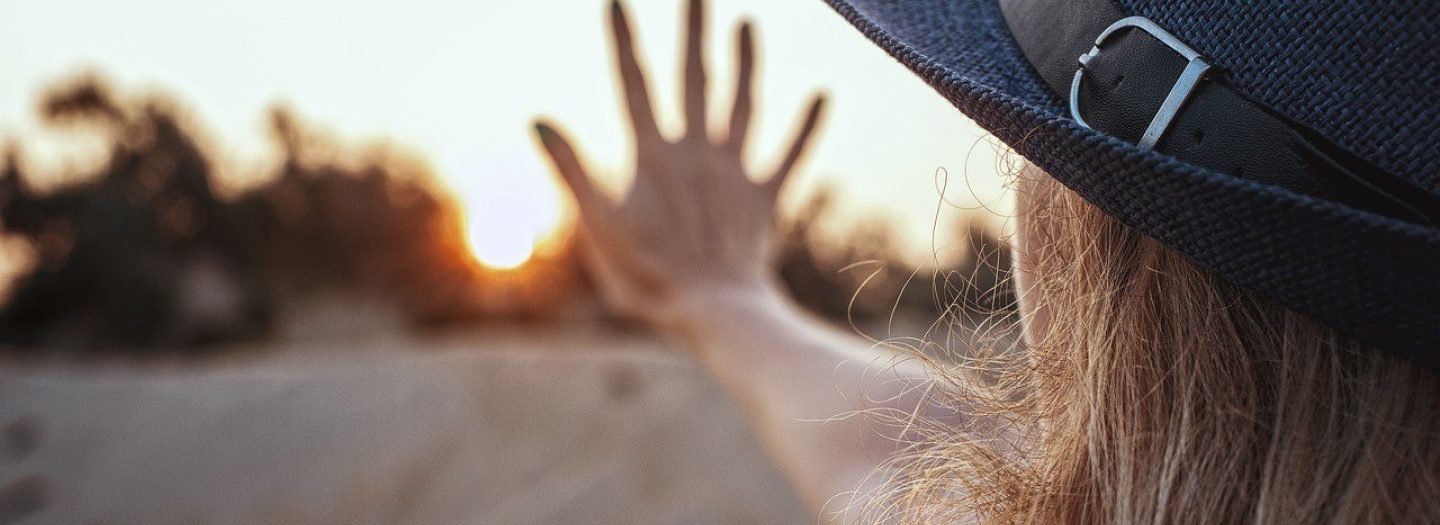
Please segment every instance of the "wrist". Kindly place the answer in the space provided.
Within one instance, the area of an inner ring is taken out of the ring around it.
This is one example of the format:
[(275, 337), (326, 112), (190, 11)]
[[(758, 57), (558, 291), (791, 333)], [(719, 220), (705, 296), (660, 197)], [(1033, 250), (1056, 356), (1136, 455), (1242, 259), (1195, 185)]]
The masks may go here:
[(746, 282), (715, 283), (696, 287), (676, 298), (675, 314), (667, 330), (694, 343), (703, 345), (706, 340), (739, 330), (760, 320), (771, 319), (788, 311), (789, 299), (779, 283), (767, 278)]

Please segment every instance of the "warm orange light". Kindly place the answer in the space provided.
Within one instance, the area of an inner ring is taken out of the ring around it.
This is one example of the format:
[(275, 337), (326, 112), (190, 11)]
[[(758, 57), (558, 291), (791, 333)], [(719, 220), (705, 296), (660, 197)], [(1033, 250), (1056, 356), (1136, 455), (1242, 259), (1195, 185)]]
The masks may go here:
[(506, 270), (518, 267), (530, 259), (534, 251), (534, 241), (519, 232), (506, 232), (496, 228), (490, 228), (486, 230), (472, 228), (469, 233), (469, 240), (472, 252), (481, 263), (492, 268)]
[(499, 177), (476, 180), (459, 190), (466, 209), (468, 243), (474, 256), (487, 267), (504, 270), (517, 268), (530, 259), (540, 243), (555, 232), (559, 225), (561, 207), (557, 189), (548, 177), (532, 176), (528, 177)]

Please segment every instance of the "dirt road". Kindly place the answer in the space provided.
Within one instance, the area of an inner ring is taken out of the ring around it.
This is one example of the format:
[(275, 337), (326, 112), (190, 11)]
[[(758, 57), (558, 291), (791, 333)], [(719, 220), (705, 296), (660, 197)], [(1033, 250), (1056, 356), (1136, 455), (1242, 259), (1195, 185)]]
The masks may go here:
[(718, 387), (690, 363), (648, 336), (596, 331), (569, 333), (491, 331), (432, 337), (369, 337), (289, 343), (292, 347), (230, 352), (237, 357), (198, 363), (117, 363), (101, 365), (0, 365), (0, 523), (394, 523), (557, 524), (806, 523), (811, 518), (769, 464)]

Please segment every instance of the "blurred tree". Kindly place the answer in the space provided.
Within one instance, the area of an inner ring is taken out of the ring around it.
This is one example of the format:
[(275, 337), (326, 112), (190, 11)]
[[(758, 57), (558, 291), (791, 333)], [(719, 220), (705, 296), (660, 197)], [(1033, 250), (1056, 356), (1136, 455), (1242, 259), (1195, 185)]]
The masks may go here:
[[(167, 343), (203, 343), (240, 337), (257, 332), (265, 320), (263, 288), (258, 285), (258, 269), (245, 251), (247, 220), (228, 211), (211, 190), (211, 164), (166, 108), (146, 101), (124, 108), (105, 85), (90, 78), (47, 95), (40, 109), (47, 123), (89, 124), (106, 133), (112, 144), (109, 160), (92, 181), (41, 194), (28, 188), (15, 155), (7, 156), (3, 172), (4, 200), (0, 218), (6, 231), (31, 240), (40, 256), (36, 269), (17, 284), (8, 303), (0, 311), (0, 340), (12, 344), (57, 346), (91, 350), (106, 344), (141, 349)], [(180, 285), (188, 277), (203, 272), (220, 273), (227, 279), (246, 283), (233, 288), (231, 319), (185, 326), (174, 323), (184, 296)]]
[(832, 214), (834, 190), (824, 188), (810, 198), (795, 217), (783, 225), (778, 270), (783, 282), (801, 305), (824, 318), (868, 328), (895, 318), (972, 326), (988, 318), (1014, 314), (1014, 296), (1009, 279), (1010, 249), (980, 218), (967, 217), (963, 225), (963, 250), (953, 265), (943, 268), (918, 268), (900, 259), (891, 227), (882, 221), (864, 221), (838, 242), (824, 239), (819, 226)]
[[(228, 199), (217, 195), (215, 166), (165, 98), (122, 99), (100, 79), (84, 76), (45, 96), (39, 110), (45, 123), (99, 131), (110, 146), (106, 163), (87, 181), (40, 193), (29, 186), (17, 146), (7, 145), (0, 166), (0, 229), (33, 245), (37, 264), (15, 283), (8, 301), (0, 307), (0, 344), (89, 354), (101, 350), (142, 352), (264, 337), (288, 298), (331, 290), (362, 290), (400, 306), (413, 322), (425, 325), (467, 323), (491, 319), (553, 321), (574, 304), (593, 304), (592, 291), (569, 241), (517, 272), (488, 272), (478, 266), (466, 247), (462, 209), (435, 181), (432, 171), (417, 157), (384, 145), (345, 149), (306, 129), (290, 111), (278, 108), (270, 113), (270, 130), (281, 159), (265, 183)], [(888, 225), (871, 220), (838, 242), (823, 239), (818, 226), (832, 213), (833, 193), (822, 190), (782, 230), (782, 244), (777, 263), (780, 276), (800, 303), (827, 319), (872, 326), (891, 317), (964, 323), (1013, 311), (1006, 246), (977, 221), (966, 226), (966, 255), (954, 267), (919, 273), (899, 259)]]

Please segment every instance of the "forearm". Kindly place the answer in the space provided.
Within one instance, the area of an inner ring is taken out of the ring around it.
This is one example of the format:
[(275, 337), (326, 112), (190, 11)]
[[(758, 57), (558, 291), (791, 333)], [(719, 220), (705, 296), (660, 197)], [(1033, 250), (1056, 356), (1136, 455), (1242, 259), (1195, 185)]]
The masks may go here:
[[(863, 496), (886, 479), (878, 469), (907, 441), (902, 421), (906, 415), (935, 411), (925, 403), (928, 369), (913, 358), (874, 345), (813, 320), (769, 286), (719, 291), (704, 299), (703, 306), (679, 332), (698, 350), (700, 359), (737, 402), (768, 451), (812, 507), (825, 510), (828, 517), (849, 507), (856, 492)], [(855, 520), (854, 511), (840, 517), (842, 521)]]

